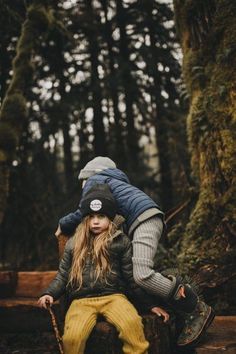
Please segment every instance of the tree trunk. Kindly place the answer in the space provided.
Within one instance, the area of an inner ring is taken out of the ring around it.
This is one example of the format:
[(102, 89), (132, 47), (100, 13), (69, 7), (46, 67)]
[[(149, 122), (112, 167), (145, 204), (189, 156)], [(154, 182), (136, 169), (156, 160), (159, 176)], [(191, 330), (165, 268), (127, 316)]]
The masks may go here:
[(35, 44), (41, 33), (47, 30), (52, 18), (52, 13), (42, 5), (35, 5), (35, 4), (29, 7), (26, 20), (23, 24), (21, 34), (17, 44), (16, 55), (13, 61), (13, 76), (2, 105), (0, 119), (0, 201), (0, 223), (2, 223), (6, 207), (9, 185), (10, 166), (20, 139), (25, 120), (27, 119), (27, 108), (25, 96), (31, 81), (33, 70), (31, 59)]
[(77, 171), (79, 171), (84, 167), (88, 160), (89, 155), (88, 142), (88, 132), (86, 132), (87, 124), (85, 120), (84, 112), (83, 111), (80, 115), (80, 121), (81, 125), (79, 129), (76, 131), (78, 131), (79, 141), (79, 159), (77, 167)]
[(139, 161), (138, 155), (139, 151), (138, 140), (137, 132), (135, 127), (133, 106), (132, 91), (132, 78), (130, 74), (129, 62), (128, 39), (127, 40), (125, 17), (126, 19), (126, 12), (123, 6), (122, 0), (117, 0), (117, 17), (118, 25), (120, 32), (120, 51), (121, 63), (122, 79), (122, 83), (124, 91), (126, 110), (127, 134), (127, 144), (129, 155), (129, 162), (132, 168), (138, 169), (137, 168)]
[[(199, 185), (199, 196), (184, 235), (180, 260), (185, 267), (194, 270), (198, 267), (199, 277), (204, 283), (206, 287), (213, 287), (223, 284), (230, 284), (226, 297), (235, 292), (231, 289), (235, 288), (236, 219), (236, 107), (236, 64), (235, 45), (236, 31), (236, 3), (228, 0), (209, 1), (190, 1), (186, 2), (175, 0), (175, 7), (176, 21), (184, 56), (183, 63), (183, 71), (190, 98), (190, 110), (187, 120), (188, 137), (191, 153), (192, 170)], [(234, 277), (234, 281), (229, 279)]]
[[(72, 143), (71, 138), (69, 132), (70, 126), (69, 113), (69, 109), (68, 105), (64, 100), (65, 94), (66, 96), (65, 85), (65, 79), (63, 75), (63, 73), (62, 72), (59, 76), (60, 80), (60, 86), (59, 91), (61, 98), (61, 100), (59, 108), (60, 110), (59, 115), (61, 123), (63, 137), (64, 143), (63, 141), (64, 162), (64, 166), (66, 185), (67, 192), (69, 192), (73, 187), (74, 182), (73, 173), (73, 168), (72, 147)], [(63, 66), (63, 58), (60, 58), (61, 66), (62, 68)]]
[(2, 102), (5, 96), (7, 88), (7, 80), (9, 76), (9, 59), (7, 53), (7, 45), (10, 43), (6, 43), (5, 39), (0, 45), (1, 54), (0, 59), (0, 85), (1, 89), (0, 98), (1, 102)]
[(152, 15), (151, 8), (147, 7), (149, 14), (148, 28), (150, 37), (150, 71), (153, 75), (154, 85), (152, 94), (155, 104), (155, 110), (156, 114), (154, 123), (156, 140), (156, 144), (158, 152), (159, 165), (160, 175), (160, 190), (161, 204), (164, 211), (166, 211), (173, 207), (173, 197), (172, 192), (173, 188), (172, 181), (172, 176), (170, 164), (170, 154), (168, 140), (169, 137), (168, 132), (168, 116), (164, 113), (163, 100), (161, 96), (161, 84), (159, 80), (160, 75), (157, 68), (157, 64), (156, 51), (157, 51), (155, 38), (154, 35), (154, 24), (152, 19)]
[(105, 32), (107, 42), (109, 62), (109, 76), (110, 74), (109, 87), (113, 106), (115, 125), (115, 137), (116, 141), (115, 144), (116, 146), (114, 156), (115, 161), (118, 162), (119, 160), (119, 165), (121, 169), (125, 169), (126, 167), (125, 159), (122, 157), (125, 156), (125, 148), (122, 133), (122, 124), (121, 126), (122, 119), (121, 114), (118, 108), (119, 101), (118, 97), (119, 91), (118, 80), (118, 76), (115, 69), (115, 61), (113, 49), (115, 45), (112, 35), (112, 26), (110, 21), (107, 16), (108, 12), (108, 1), (106, 0), (102, 2), (102, 3), (105, 16), (106, 20), (105, 24), (106, 34)]
[[(89, 48), (91, 63), (91, 84), (92, 98), (93, 116), (94, 144), (94, 151), (95, 155), (106, 155), (107, 153), (105, 134), (105, 130), (104, 126), (102, 109), (101, 104), (102, 106), (102, 99), (100, 81), (98, 73), (98, 69), (99, 63), (98, 58), (99, 54), (99, 50), (97, 41), (98, 41), (96, 30), (96, 25), (95, 18), (96, 17), (92, 16), (93, 20), (92, 26), (88, 30), (88, 34)], [(87, 0), (87, 6), (89, 14), (93, 14), (93, 9), (92, 5), (91, 0)], [(95, 25), (95, 29), (93, 28)]]

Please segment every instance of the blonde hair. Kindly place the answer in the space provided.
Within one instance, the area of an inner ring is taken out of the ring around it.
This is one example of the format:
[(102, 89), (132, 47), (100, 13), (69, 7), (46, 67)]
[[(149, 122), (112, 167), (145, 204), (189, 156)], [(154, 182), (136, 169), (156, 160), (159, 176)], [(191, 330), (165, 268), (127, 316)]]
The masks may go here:
[(90, 218), (91, 217), (87, 216), (81, 222), (76, 230), (74, 237), (75, 237), (75, 241), (72, 264), (68, 285), (77, 285), (80, 289), (82, 285), (83, 281), (82, 275), (85, 264), (87, 258), (90, 257), (95, 265), (95, 282), (100, 277), (106, 280), (107, 273), (111, 271), (111, 267), (109, 261), (108, 246), (116, 229), (115, 224), (110, 220), (107, 230), (106, 230), (100, 234), (93, 236), (91, 233), (89, 228)]

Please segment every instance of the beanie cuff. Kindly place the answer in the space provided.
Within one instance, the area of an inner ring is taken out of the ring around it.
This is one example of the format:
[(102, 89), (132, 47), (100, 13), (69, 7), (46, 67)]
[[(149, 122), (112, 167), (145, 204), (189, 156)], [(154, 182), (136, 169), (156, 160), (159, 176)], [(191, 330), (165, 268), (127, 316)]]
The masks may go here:
[(84, 169), (80, 171), (78, 178), (80, 180), (87, 179), (97, 173), (101, 172), (102, 170), (103, 169), (98, 169), (90, 170)]
[(113, 220), (116, 214), (117, 210), (117, 205), (108, 185), (106, 184), (96, 184), (88, 191), (82, 199), (81, 202), (80, 210), (81, 210), (82, 217), (93, 214), (101, 214), (105, 215), (112, 220)]
[(116, 166), (115, 162), (110, 159), (111, 158), (101, 156), (97, 156), (99, 157), (96, 157), (87, 163), (84, 167), (80, 172), (78, 178), (81, 179), (86, 179), (92, 176), (97, 173), (109, 168), (116, 168)]
[[(115, 205), (113, 201), (105, 198), (100, 198), (98, 197), (97, 199), (91, 198), (93, 199), (86, 199), (81, 206), (82, 217), (93, 214), (99, 214), (106, 215), (109, 219), (113, 220), (116, 214), (116, 210)], [(97, 209), (99, 210), (93, 209), (91, 208), (91, 204), (94, 200), (95, 201), (101, 202), (101, 208)]]

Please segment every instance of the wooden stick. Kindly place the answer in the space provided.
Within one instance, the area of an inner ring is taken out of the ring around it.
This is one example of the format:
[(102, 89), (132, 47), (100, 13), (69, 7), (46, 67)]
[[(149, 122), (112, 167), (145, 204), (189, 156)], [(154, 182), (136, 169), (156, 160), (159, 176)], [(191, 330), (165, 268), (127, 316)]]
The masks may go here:
[(62, 339), (60, 335), (56, 319), (56, 317), (51, 307), (49, 302), (47, 302), (47, 308), (50, 314), (51, 318), (51, 320), (55, 336), (57, 341), (60, 354), (64, 354), (63, 346), (62, 341)]

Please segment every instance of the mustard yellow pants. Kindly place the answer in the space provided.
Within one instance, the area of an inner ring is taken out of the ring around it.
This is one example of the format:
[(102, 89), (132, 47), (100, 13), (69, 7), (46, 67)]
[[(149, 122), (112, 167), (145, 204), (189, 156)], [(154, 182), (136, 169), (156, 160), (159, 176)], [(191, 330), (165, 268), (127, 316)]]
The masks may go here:
[(94, 326), (95, 326), (98, 314), (103, 315), (106, 319), (109, 322), (115, 326), (119, 333), (119, 337), (123, 342), (123, 352), (129, 354), (147, 354), (147, 350), (149, 345), (144, 336), (143, 325), (141, 319), (133, 305), (129, 302), (125, 295), (119, 294), (114, 294), (106, 296), (89, 298), (85, 298), (73, 301), (66, 315), (63, 339), (63, 343), (65, 354), (80, 354), (84, 353), (86, 342)]

